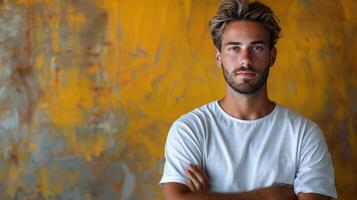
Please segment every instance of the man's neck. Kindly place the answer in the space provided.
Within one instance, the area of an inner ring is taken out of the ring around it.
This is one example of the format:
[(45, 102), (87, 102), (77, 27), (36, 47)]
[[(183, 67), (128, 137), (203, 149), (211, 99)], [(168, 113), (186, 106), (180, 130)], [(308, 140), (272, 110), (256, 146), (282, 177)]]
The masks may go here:
[(234, 91), (230, 88), (227, 88), (226, 96), (219, 101), (220, 105), (224, 111), (233, 117), (238, 119), (245, 120), (253, 120), (261, 118), (267, 115), (272, 112), (276, 104), (270, 100), (267, 95), (267, 90), (265, 85), (260, 90), (253, 94), (246, 95), (244, 94), (240, 94)]

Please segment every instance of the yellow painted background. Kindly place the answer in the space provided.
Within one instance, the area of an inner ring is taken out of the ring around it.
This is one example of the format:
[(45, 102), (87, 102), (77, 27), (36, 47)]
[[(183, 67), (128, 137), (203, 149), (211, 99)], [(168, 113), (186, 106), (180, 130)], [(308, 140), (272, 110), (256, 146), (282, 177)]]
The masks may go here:
[[(224, 80), (214, 61), (214, 50), (207, 27), (209, 20), (213, 15), (218, 4), (217, 0), (66, 0), (1, 0), (0, 6), (0, 199), (162, 199), (162, 192), (158, 185), (163, 165), (163, 150), (168, 128), (172, 122), (182, 114), (196, 107), (219, 98), (224, 94)], [(352, 199), (356, 196), (357, 180), (357, 137), (356, 133), (357, 113), (356, 53), (357, 41), (357, 2), (353, 0), (336, 1), (288, 0), (281, 1), (265, 0), (280, 18), (283, 36), (278, 43), (278, 55), (277, 62), (270, 73), (269, 90), (272, 99), (301, 113), (318, 123), (323, 130), (332, 155), (336, 173), (336, 180), (339, 199)]]

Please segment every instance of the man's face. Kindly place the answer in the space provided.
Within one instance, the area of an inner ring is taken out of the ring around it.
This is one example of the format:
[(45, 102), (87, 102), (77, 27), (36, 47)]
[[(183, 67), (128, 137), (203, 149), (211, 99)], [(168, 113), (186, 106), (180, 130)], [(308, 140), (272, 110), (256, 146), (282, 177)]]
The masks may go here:
[(271, 49), (269, 46), (267, 33), (262, 25), (256, 22), (244, 21), (232, 21), (226, 27), (222, 39), (222, 44), (221, 51), (217, 50), (216, 54), (217, 64), (222, 67), (225, 80), (230, 87), (237, 92), (243, 94), (252, 94), (258, 91), (267, 81), (270, 66), (272, 66), (275, 60), (276, 55), (276, 51), (275, 47)]

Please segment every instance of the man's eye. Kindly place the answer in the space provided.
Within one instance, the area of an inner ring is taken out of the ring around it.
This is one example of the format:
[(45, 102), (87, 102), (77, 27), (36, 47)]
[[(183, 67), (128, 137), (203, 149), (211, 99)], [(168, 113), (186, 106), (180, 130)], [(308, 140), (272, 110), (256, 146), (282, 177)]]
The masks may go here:
[(253, 49), (255, 51), (262, 51), (264, 48), (261, 46), (254, 46)]
[(236, 47), (231, 47), (227, 50), (231, 51), (235, 51), (235, 52), (239, 50), (239, 47), (234, 46)]

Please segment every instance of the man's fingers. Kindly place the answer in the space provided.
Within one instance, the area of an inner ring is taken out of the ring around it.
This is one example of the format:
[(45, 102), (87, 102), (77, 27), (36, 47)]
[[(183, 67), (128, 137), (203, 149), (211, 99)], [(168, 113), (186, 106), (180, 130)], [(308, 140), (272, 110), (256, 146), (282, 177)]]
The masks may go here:
[(202, 167), (203, 166), (197, 166), (198, 168), (204, 176), (208, 182), (209, 178), (205, 171)]
[(196, 192), (197, 191), (192, 181), (190, 179), (187, 183), (187, 185), (191, 191), (192, 192)]
[(187, 176), (189, 180), (189, 182), (191, 182), (193, 186), (195, 189), (193, 190), (198, 191), (202, 190), (203, 187), (202, 184), (193, 173), (194, 172), (189, 171), (188, 169), (187, 172)]
[(208, 182), (208, 178), (206, 174), (201, 167), (197, 167), (192, 165), (189, 165), (188, 170), (188, 171), (192, 172), (195, 177), (204, 185), (206, 185)]
[(193, 182), (193, 183), (198, 191), (204, 191), (208, 189), (208, 177), (204, 171), (200, 166), (189, 165), (187, 169), (187, 171), (190, 175)]

